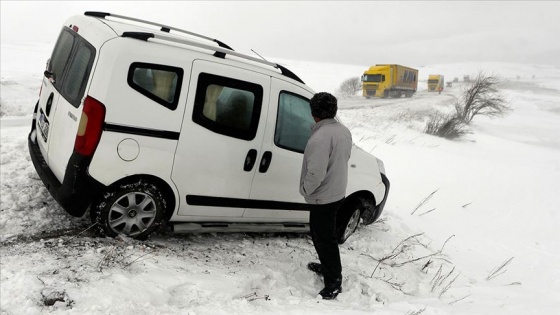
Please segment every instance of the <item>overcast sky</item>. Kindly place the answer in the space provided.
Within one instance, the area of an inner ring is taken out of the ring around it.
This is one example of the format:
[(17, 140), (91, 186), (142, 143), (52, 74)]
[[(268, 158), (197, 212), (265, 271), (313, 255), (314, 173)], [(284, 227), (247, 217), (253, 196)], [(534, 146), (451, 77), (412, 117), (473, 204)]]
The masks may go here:
[(238, 51), (251, 54), (253, 49), (263, 56), (299, 60), (341, 63), (367, 66), (379, 63), (395, 63), (412, 66), (419, 66), (458, 62), (496, 61), (538, 64), (560, 65), (560, 1), (317, 1), (156, 1), (7, 1), (1, 0), (1, 42), (54, 42), (62, 25), (68, 16), (89, 11), (102, 11), (154, 21), (188, 30), (221, 40)]

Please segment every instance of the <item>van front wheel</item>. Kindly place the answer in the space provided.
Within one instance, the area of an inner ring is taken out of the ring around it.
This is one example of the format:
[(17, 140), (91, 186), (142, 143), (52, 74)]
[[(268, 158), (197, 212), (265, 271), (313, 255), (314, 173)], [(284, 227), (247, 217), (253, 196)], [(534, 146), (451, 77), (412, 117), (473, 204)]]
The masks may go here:
[(122, 234), (137, 239), (144, 239), (161, 225), (165, 209), (165, 200), (162, 194), (155, 185), (141, 180), (132, 183), (122, 184), (104, 194), (101, 199), (94, 208), (95, 214), (94, 218), (102, 233), (108, 236), (113, 237)]
[(339, 244), (343, 244), (356, 230), (359, 224), (361, 216), (361, 211), (360, 207), (361, 203), (356, 201), (350, 201), (349, 203), (345, 203), (340, 209), (337, 218), (337, 239)]

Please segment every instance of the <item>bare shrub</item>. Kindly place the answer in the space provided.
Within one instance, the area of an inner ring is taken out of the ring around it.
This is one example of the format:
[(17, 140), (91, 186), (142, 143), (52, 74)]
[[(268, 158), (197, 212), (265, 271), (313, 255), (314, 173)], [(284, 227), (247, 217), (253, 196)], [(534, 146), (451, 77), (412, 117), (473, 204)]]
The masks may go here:
[(462, 136), (469, 133), (464, 122), (455, 115), (451, 114), (447, 114), (437, 113), (438, 114), (431, 115), (428, 121), (424, 130), (425, 133), (449, 139), (454, 139)]
[(356, 95), (356, 93), (362, 89), (362, 86), (360, 77), (355, 77), (347, 79), (346, 80), (342, 82), (338, 90), (337, 89), (337, 94), (343, 96), (351, 96)]
[(480, 115), (492, 117), (504, 115), (506, 113), (510, 110), (508, 103), (498, 90), (497, 87), (502, 81), (500, 77), (496, 75), (487, 75), (483, 72), (480, 72), (475, 79), (471, 81), (462, 91), (462, 95), (455, 105), (456, 113), (456, 118), (465, 124), (469, 124), (475, 116)]

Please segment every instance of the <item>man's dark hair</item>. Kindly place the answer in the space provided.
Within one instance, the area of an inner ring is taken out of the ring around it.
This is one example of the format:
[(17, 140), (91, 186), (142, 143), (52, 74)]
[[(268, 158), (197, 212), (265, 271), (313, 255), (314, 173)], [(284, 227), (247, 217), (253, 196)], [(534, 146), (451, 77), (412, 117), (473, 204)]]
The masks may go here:
[(333, 118), (336, 116), (337, 110), (337, 101), (336, 97), (329, 93), (325, 92), (319, 92), (312, 97), (310, 101), (310, 105), (312, 116), (320, 119)]

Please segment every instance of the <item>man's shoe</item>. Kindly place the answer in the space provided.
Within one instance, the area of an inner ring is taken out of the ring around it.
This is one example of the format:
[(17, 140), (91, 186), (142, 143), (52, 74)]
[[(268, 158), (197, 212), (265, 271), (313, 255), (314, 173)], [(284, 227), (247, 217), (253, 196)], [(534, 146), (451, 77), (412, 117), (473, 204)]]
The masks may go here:
[(307, 266), (309, 270), (310, 270), (317, 274), (318, 275), (322, 276), (323, 274), (322, 267), (320, 263), (310, 262)]
[(319, 295), (321, 295), (324, 300), (332, 300), (336, 298), (338, 294), (342, 291), (341, 288), (341, 286), (337, 286), (335, 287), (326, 287), (322, 289), (319, 293)]

